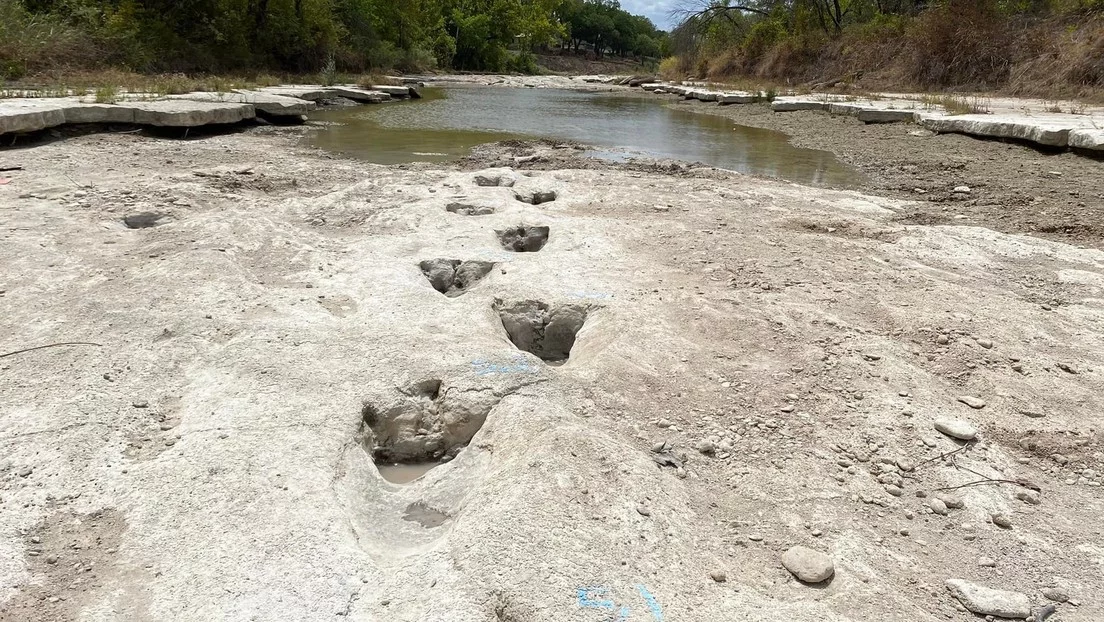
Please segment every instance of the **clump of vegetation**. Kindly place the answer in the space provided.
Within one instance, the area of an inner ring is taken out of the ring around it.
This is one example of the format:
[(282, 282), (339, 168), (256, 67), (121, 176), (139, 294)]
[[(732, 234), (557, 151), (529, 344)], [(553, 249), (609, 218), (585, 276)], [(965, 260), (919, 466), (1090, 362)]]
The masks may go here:
[(866, 89), (909, 88), (925, 90), (1005, 90), (1013, 94), (1052, 97), (1104, 95), (1104, 0), (769, 0), (683, 0), (682, 22), (671, 34), (676, 59), (664, 62), (664, 75), (718, 80), (737, 75), (818, 87), (859, 86)]
[(951, 115), (976, 114), (984, 114), (990, 111), (988, 106), (980, 97), (966, 97), (949, 94), (930, 94), (924, 96), (920, 102), (928, 109), (941, 109)]
[[(0, 0), (0, 79), (13, 80), (53, 73), (69, 73), (127, 67), (143, 74), (188, 75), (218, 75), (256, 71), (317, 74), (330, 84), (342, 77), (377, 70), (417, 72), (443, 68), (537, 73), (535, 52), (558, 46), (599, 57), (610, 54), (641, 59), (661, 57), (667, 36), (646, 19), (621, 10), (615, 0), (389, 0), (205, 0), (201, 2), (155, 2), (127, 0)], [(184, 91), (184, 84), (162, 84), (157, 92)]]
[(118, 100), (118, 92), (115, 86), (105, 85), (96, 89), (94, 97), (96, 103), (115, 104)]

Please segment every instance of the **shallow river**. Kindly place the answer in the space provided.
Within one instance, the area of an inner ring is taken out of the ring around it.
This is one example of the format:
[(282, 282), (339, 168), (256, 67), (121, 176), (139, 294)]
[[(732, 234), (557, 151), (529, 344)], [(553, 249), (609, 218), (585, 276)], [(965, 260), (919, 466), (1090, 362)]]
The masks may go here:
[(312, 114), (312, 120), (332, 123), (308, 136), (314, 146), (383, 164), (417, 161), (445, 161), (466, 155), (474, 145), (506, 139), (546, 138), (574, 140), (594, 146), (594, 156), (618, 159), (637, 156), (699, 162), (724, 169), (776, 177), (804, 184), (847, 187), (859, 184), (860, 175), (827, 152), (793, 147), (783, 133), (735, 125), (725, 118), (666, 107), (666, 100), (562, 90), (488, 87), (451, 87), (444, 89), (426, 89), (424, 100), (382, 105), (323, 110)]

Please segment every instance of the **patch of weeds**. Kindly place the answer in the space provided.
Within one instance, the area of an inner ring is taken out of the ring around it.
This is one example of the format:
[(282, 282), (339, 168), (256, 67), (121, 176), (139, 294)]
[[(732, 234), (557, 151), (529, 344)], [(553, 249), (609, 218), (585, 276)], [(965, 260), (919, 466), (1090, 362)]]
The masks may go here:
[(322, 72), (320, 81), (323, 86), (330, 87), (335, 86), (338, 82), (338, 75), (336, 67), (336, 63), (334, 55), (331, 53), (328, 57)]
[(991, 111), (988, 106), (980, 97), (974, 96), (969, 98), (950, 94), (927, 94), (922, 97), (921, 102), (927, 109), (942, 108), (948, 115), (981, 114), (986, 114)]
[(115, 86), (105, 85), (96, 89), (95, 94), (95, 103), (115, 104), (118, 100), (118, 92)]

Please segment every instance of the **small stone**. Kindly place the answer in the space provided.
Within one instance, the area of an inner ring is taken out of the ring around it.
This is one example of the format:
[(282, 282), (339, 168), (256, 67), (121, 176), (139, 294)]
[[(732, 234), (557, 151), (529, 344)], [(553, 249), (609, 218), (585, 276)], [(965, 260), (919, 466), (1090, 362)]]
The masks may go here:
[(912, 460), (907, 458), (899, 458), (895, 461), (898, 468), (905, 472), (910, 472), (914, 471), (916, 467), (916, 463)]
[(1029, 490), (1023, 490), (1015, 492), (1015, 498), (1031, 505), (1040, 505), (1040, 496), (1038, 492)]
[(971, 408), (976, 409), (981, 409), (986, 406), (986, 402), (976, 397), (965, 395), (957, 397), (957, 400), (965, 404)]
[(964, 185), (957, 186), (952, 190), (956, 194), (971, 194), (971, 187)]
[(143, 409), (148, 408), (148, 401), (144, 400), (137, 400), (131, 403), (133, 407), (139, 409)]
[(818, 551), (801, 546), (794, 546), (784, 553), (781, 559), (781, 563), (790, 573), (803, 582), (813, 584), (820, 583), (832, 577), (834, 573), (834, 563), (831, 557)]
[(752, 534), (748, 535), (748, 539), (751, 541), (755, 542), (759, 542), (763, 540), (763, 536), (760, 534), (755, 533), (757, 534)]
[(668, 444), (664, 441), (656, 443), (652, 446), (651, 451), (654, 453), (662, 453), (665, 449)]
[(1047, 588), (1042, 590), (1042, 595), (1047, 599), (1055, 602), (1062, 603), (1069, 601), (1070, 597), (1066, 592), (1057, 588)]
[(997, 513), (991, 515), (991, 519), (994, 524), (1002, 528), (1009, 529), (1012, 527), (1012, 523), (1010, 519), (1004, 514)]
[(965, 504), (961, 497), (950, 493), (940, 493), (935, 496), (946, 505), (949, 509), (961, 509), (965, 507)]
[(45, 558), (46, 563), (52, 565), (56, 564), (58, 561), (58, 557), (55, 555), (50, 555)]
[(987, 349), (991, 349), (994, 345), (992, 341), (988, 339), (978, 339), (977, 342), (980, 347)]
[(647, 517), (651, 516), (651, 510), (642, 504), (639, 504), (635, 510), (641, 515)]
[(886, 486), (886, 492), (895, 497), (901, 497), (904, 493), (903, 489), (895, 485)]
[(934, 425), (936, 430), (954, 438), (967, 441), (972, 440), (977, 437), (977, 429), (970, 423), (965, 420), (945, 418), (936, 421)]
[(710, 577), (717, 583), (723, 583), (727, 581), (727, 577), (726, 573), (722, 570), (715, 570), (710, 573)]
[(978, 562), (979, 566), (984, 567), (996, 567), (996, 561), (991, 558), (987, 557), (981, 557)]
[(942, 515), (947, 515), (949, 511), (947, 506), (940, 498), (931, 498), (928, 502), (929, 507), (935, 514)]
[(697, 444), (697, 449), (700, 453), (708, 455), (715, 453), (716, 449), (714, 443), (708, 440), (703, 440)]
[(1072, 364), (1064, 362), (1060, 362), (1055, 365), (1061, 370), (1074, 375), (1078, 374), (1079, 372)]
[(17, 472), (18, 477), (27, 477), (33, 472), (33, 468), (29, 466), (21, 468)]
[(997, 590), (973, 584), (961, 579), (948, 579), (945, 584), (948, 590), (970, 611), (976, 614), (1024, 620), (1031, 614), (1031, 605), (1029, 597), (1024, 594), (1016, 592)]
[(949, 336), (945, 334), (941, 334), (936, 337), (936, 343), (941, 345), (945, 345), (949, 343)]

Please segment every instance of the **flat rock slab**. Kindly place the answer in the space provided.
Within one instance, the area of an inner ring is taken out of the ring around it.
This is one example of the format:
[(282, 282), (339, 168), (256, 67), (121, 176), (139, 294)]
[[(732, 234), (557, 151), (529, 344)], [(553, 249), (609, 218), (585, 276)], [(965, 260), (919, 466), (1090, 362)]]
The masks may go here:
[(1068, 139), (1068, 143), (1069, 147), (1073, 148), (1097, 151), (1104, 151), (1104, 129), (1077, 129), (1070, 132)]
[(884, 123), (907, 122), (915, 122), (917, 119), (917, 111), (909, 110), (877, 109), (860, 109), (853, 115), (861, 121), (865, 123)]
[(997, 115), (970, 114), (951, 116), (926, 116), (921, 119), (921, 125), (927, 129), (940, 133), (958, 133), (986, 137), (1022, 140), (1046, 146), (1059, 147), (1068, 147), (1070, 131), (1081, 129), (1078, 122), (1054, 117), (1020, 117)]
[(120, 102), (113, 104), (83, 102), (78, 97), (45, 100), (25, 99), (0, 101), (0, 133), (31, 132), (65, 124), (88, 123), (122, 123), (166, 127), (192, 127), (210, 124), (231, 124), (255, 117), (255, 110), (252, 104), (227, 102), (211, 102), (169, 99), (164, 100)]
[(66, 104), (64, 100), (30, 99), (9, 99), (0, 101), (0, 134), (8, 133), (31, 132), (61, 125), (66, 122), (65, 112)]
[(1031, 605), (1029, 597), (1023, 593), (991, 589), (971, 583), (961, 579), (950, 579), (946, 581), (946, 588), (970, 611), (979, 615), (989, 615), (997, 617), (1022, 620), (1031, 615)]
[(807, 99), (789, 99), (783, 100), (779, 99), (774, 101), (771, 106), (772, 110), (776, 112), (807, 111), (805, 110), (824, 111), (828, 111), (829, 102)]
[(717, 102), (722, 105), (739, 104), (747, 104), (754, 103), (758, 98), (755, 94), (744, 92), (726, 92), (719, 94)]
[(333, 87), (327, 89), (331, 96), (338, 96), (362, 103), (382, 103), (391, 99), (391, 96), (387, 93), (379, 91), (372, 91), (354, 87)]
[(257, 112), (273, 116), (298, 116), (306, 114), (316, 108), (316, 104), (312, 101), (289, 96), (257, 91), (240, 90), (226, 93), (198, 92), (170, 96), (171, 99), (180, 99), (193, 101), (248, 104), (253, 105)]
[(410, 98), (414, 97), (411, 87), (403, 86), (372, 85), (369, 91), (373, 91), (383, 93), (395, 98)]
[(211, 124), (231, 124), (256, 117), (255, 108), (250, 104), (226, 102), (209, 102), (174, 100), (160, 100), (145, 102), (132, 102), (118, 105), (134, 108), (134, 124), (164, 127), (193, 127)]
[(326, 87), (311, 85), (290, 85), (286, 86), (263, 87), (256, 92), (311, 101), (315, 101), (335, 96), (330, 89)]

